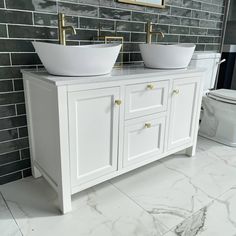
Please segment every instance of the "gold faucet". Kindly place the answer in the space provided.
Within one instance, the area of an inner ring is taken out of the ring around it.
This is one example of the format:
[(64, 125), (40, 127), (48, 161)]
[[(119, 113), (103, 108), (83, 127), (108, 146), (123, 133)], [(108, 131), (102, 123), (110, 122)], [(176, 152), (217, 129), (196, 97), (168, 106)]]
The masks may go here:
[(152, 30), (153, 26), (153, 23), (150, 21), (147, 22), (147, 26), (146, 31), (147, 29), (146, 36), (146, 41), (149, 45), (152, 41), (152, 35), (155, 34), (161, 35), (162, 38), (164, 38), (164, 33), (160, 31), (154, 31)]
[(74, 36), (76, 33), (76, 31), (74, 27), (72, 26), (65, 26), (65, 15), (63, 13), (59, 13), (58, 16), (58, 21), (59, 37), (59, 43), (62, 45), (66, 45), (66, 32), (67, 30), (71, 31)]

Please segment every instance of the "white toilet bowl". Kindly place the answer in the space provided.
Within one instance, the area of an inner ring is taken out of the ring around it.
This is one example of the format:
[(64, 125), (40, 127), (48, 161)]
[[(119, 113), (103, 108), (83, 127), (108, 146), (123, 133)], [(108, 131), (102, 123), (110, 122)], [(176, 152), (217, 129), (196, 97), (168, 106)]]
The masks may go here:
[(236, 147), (236, 90), (218, 89), (220, 90), (210, 91), (207, 95), (203, 96), (203, 100), (202, 105), (203, 109), (200, 126), (199, 133), (202, 136), (224, 144), (229, 146)]

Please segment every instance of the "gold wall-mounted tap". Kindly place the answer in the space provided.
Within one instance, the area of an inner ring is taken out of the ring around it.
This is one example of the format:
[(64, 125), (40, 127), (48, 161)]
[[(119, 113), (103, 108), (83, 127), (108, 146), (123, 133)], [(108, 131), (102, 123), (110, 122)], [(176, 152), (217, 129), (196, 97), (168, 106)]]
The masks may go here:
[(65, 15), (63, 13), (59, 13), (58, 16), (58, 22), (59, 38), (59, 43), (62, 45), (66, 45), (66, 31), (70, 31), (73, 35), (76, 35), (76, 31), (74, 27), (72, 26), (65, 26)]
[(163, 32), (159, 31), (153, 31), (153, 23), (150, 21), (147, 22), (146, 31), (146, 43), (150, 44), (152, 41), (152, 35), (156, 34), (161, 36), (163, 39), (164, 37), (165, 36)]

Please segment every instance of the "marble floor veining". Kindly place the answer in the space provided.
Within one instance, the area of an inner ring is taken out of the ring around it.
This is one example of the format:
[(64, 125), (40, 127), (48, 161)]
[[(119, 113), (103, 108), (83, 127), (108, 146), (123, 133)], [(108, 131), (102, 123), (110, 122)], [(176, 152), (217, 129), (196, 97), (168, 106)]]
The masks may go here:
[(56, 194), (43, 178), (35, 179), (31, 177), (15, 182), (0, 186), (0, 236), (36, 235), (53, 236), (67, 235), (72, 236), (76, 235), (81, 236), (189, 236), (236, 236), (236, 148), (231, 148), (203, 138), (199, 138), (196, 156), (191, 158), (181, 154), (177, 154), (166, 158), (84, 191), (73, 196), (73, 209), (71, 213), (62, 216), (56, 208), (57, 202)]

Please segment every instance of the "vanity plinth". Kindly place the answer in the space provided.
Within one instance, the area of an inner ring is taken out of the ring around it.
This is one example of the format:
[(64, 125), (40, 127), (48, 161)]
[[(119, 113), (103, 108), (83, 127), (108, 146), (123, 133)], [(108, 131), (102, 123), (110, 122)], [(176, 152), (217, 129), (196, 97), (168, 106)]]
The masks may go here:
[(44, 71), (22, 70), (23, 75), (30, 144), (32, 171), (35, 178), (43, 176), (58, 193), (59, 207), (63, 214), (71, 211), (71, 195), (110, 179), (182, 150), (186, 150), (187, 156), (193, 156), (195, 152), (202, 95), (204, 71), (192, 68), (179, 70), (153, 70), (140, 67), (131, 66), (120, 69), (114, 69), (111, 75), (91, 77), (65, 77), (53, 76)]

